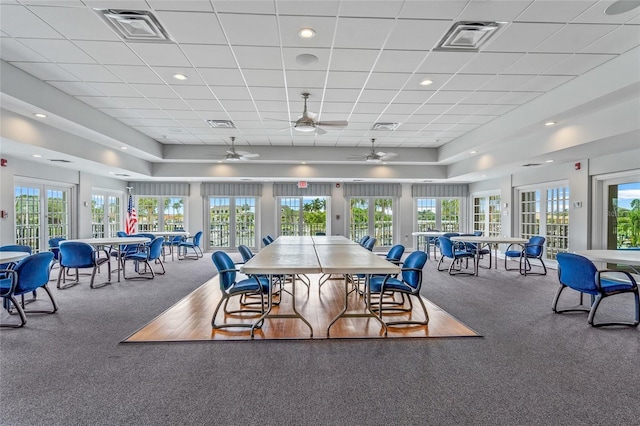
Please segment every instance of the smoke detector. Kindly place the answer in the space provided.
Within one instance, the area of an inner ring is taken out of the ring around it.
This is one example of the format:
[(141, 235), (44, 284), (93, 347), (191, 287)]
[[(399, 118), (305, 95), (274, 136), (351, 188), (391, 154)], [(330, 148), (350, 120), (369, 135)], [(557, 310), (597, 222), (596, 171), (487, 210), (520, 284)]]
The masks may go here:
[(486, 43), (504, 23), (500, 22), (490, 22), (460, 21), (454, 24), (439, 43), (434, 50), (447, 51), (478, 51), (482, 45)]

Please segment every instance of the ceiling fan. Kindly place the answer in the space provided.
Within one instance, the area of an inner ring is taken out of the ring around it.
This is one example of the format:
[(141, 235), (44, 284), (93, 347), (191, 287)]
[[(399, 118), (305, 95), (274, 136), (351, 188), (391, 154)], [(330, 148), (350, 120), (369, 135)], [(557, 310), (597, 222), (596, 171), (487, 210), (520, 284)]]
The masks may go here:
[(307, 100), (311, 95), (308, 93), (301, 93), (304, 100), (304, 109), (301, 117), (295, 121), (291, 121), (293, 129), (302, 132), (315, 132), (318, 134), (323, 134), (327, 132), (322, 127), (329, 127), (342, 128), (348, 125), (348, 121), (315, 121), (316, 114), (307, 110)]
[(381, 151), (375, 152), (375, 138), (371, 138), (371, 149), (369, 153), (364, 157), (360, 156), (352, 156), (348, 159), (363, 159), (368, 162), (374, 163), (378, 163), (389, 160), (396, 157), (398, 154), (391, 152), (386, 153)]
[(248, 160), (261, 156), (256, 153), (252, 153), (245, 151), (237, 151), (235, 148), (235, 137), (230, 137), (231, 141), (231, 149), (227, 150), (225, 155), (216, 155), (215, 157), (224, 159), (228, 161), (233, 161)]

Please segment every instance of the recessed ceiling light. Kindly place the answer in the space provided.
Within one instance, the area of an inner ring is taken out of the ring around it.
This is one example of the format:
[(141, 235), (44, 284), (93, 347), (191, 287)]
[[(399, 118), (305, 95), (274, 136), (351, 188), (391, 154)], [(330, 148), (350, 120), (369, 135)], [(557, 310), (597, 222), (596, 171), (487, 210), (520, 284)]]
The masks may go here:
[(303, 28), (298, 31), (298, 33), (299, 37), (304, 38), (311, 38), (315, 37), (316, 33), (314, 29), (310, 28)]
[(484, 174), (480, 176), (483, 177), (483, 178), (488, 176), (485, 174)]
[(555, 161), (552, 159), (547, 160), (545, 162), (547, 163), (551, 163)]
[(307, 164), (306, 161), (302, 161), (301, 164)]
[(32, 156), (35, 158), (41, 158), (42, 156), (38, 154), (33, 154)]
[(122, 150), (126, 150), (129, 148), (125, 146), (121, 146), (120, 150), (121, 149)]
[(547, 126), (552, 126), (558, 123), (554, 121), (547, 121), (549, 122), (545, 122), (544, 125)]
[(433, 80), (429, 79), (425, 79), (419, 82), (421, 83), (418, 83), (422, 86), (428, 86), (432, 84), (433, 84)]
[(47, 115), (46, 115), (42, 113), (35, 113), (34, 116), (40, 118), (47, 118)]
[(182, 74), (175, 74), (174, 73), (173, 78), (177, 80), (183, 81), (188, 79), (188, 77)]
[(474, 150), (473, 150), (469, 152), (471, 153), (469, 154), (475, 154), (478, 152)]

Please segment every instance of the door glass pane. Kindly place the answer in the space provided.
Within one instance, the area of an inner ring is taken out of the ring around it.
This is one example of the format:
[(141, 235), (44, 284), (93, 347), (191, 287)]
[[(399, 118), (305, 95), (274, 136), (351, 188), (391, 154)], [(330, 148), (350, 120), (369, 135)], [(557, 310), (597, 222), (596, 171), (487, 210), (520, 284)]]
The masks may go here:
[(15, 205), (16, 244), (30, 246), (33, 252), (40, 251), (41, 197), (41, 193), (39, 188), (20, 186), (16, 186), (14, 191)]
[(441, 199), (441, 227), (443, 232), (459, 232), (460, 228), (459, 218), (460, 218), (460, 199)]
[(327, 230), (326, 203), (326, 198), (319, 198), (303, 197), (303, 235), (315, 235), (318, 233), (326, 234)]
[(393, 244), (393, 199), (374, 199), (374, 235), (377, 240), (376, 246), (389, 247)]
[(487, 220), (487, 211), (486, 207), (487, 199), (486, 197), (474, 197), (473, 202), (473, 231), (481, 231), (485, 234), (485, 224)]
[(521, 205), (521, 237), (529, 239), (531, 236), (540, 235), (540, 191), (525, 191), (521, 193), (520, 201)]
[(45, 236), (47, 239), (56, 236), (69, 237), (69, 212), (68, 208), (69, 200), (69, 190), (59, 190), (47, 189), (47, 218), (48, 228), (47, 233)]
[(493, 195), (489, 197), (489, 221), (488, 219), (489, 225), (488, 236), (495, 237), (501, 236), (501, 220), (502, 222), (501, 213), (501, 200), (500, 195)]
[(137, 228), (139, 233), (152, 232), (158, 231), (158, 199), (149, 197), (138, 197), (137, 215), (138, 217)]
[(121, 219), (120, 196), (108, 196), (108, 205), (109, 209), (108, 216), (108, 237), (116, 237), (117, 233), (121, 228)]
[(634, 182), (615, 185), (610, 185), (608, 195), (608, 228), (607, 249), (636, 249), (640, 248), (640, 182)]
[(252, 248), (255, 244), (256, 239), (255, 230), (255, 222), (256, 200), (255, 198), (235, 198), (235, 246), (244, 245)]
[(546, 258), (555, 260), (558, 252), (567, 252), (568, 246), (569, 216), (569, 187), (547, 189), (546, 233)]
[(105, 212), (104, 210), (105, 206), (105, 196), (103, 195), (93, 194), (91, 203), (92, 215), (92, 238), (101, 238), (105, 237), (105, 228), (104, 224)]
[(367, 199), (361, 199), (353, 198), (349, 201), (351, 205), (350, 210), (350, 225), (349, 238), (355, 241), (359, 241), (364, 236), (369, 234), (369, 214), (368, 209), (369, 203)]
[(163, 213), (164, 231), (174, 231), (178, 229), (184, 229), (184, 202), (183, 198), (175, 197), (169, 197), (164, 199), (164, 211)]
[(297, 197), (293, 198), (288, 198), (284, 197), (280, 199), (280, 235), (287, 236), (296, 236), (300, 235), (300, 220), (301, 199)]
[(416, 199), (417, 209), (417, 232), (423, 232), (436, 229), (436, 199), (422, 199), (418, 198), (420, 199)]
[(230, 211), (230, 198), (220, 198), (210, 197), (209, 215), (210, 219), (209, 244), (210, 247), (230, 247), (229, 221)]

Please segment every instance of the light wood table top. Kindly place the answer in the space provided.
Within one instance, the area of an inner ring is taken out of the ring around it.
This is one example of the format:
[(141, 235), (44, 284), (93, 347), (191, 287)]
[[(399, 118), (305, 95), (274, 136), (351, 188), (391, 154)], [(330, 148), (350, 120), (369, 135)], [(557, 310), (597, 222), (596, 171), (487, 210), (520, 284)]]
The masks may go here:
[(142, 244), (150, 242), (150, 238), (144, 237), (106, 237), (102, 238), (71, 239), (60, 241), (59, 245), (65, 244), (71, 242), (81, 242), (89, 244), (93, 246), (121, 245), (136, 244)]
[(321, 267), (312, 244), (274, 244), (272, 243), (258, 252), (256, 255), (240, 267), (240, 271), (245, 274), (296, 274), (317, 273), (321, 272)]

